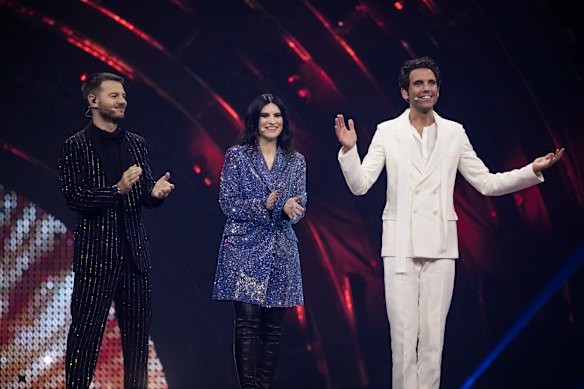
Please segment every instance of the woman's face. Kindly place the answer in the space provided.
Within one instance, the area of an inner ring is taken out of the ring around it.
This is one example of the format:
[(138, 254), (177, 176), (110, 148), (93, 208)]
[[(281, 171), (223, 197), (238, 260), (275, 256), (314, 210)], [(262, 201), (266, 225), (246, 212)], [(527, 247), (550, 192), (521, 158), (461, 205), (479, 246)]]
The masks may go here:
[(278, 136), (280, 135), (283, 129), (283, 116), (278, 106), (272, 103), (269, 103), (261, 109), (258, 125), (258, 139), (261, 141), (277, 141)]

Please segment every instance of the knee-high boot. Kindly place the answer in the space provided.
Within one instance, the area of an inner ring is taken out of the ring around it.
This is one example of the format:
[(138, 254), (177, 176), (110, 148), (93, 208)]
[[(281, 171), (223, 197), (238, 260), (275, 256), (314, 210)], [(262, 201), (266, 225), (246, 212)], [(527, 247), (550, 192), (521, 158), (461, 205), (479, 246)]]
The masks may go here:
[(256, 371), (256, 381), (258, 389), (268, 389), (273, 379), (275, 373), (280, 343), (280, 338), (282, 333), (280, 325), (267, 324), (262, 329), (260, 336), (261, 343), (259, 360)]
[(258, 342), (259, 320), (253, 319), (236, 319), (235, 323), (234, 340), (234, 356), (240, 385), (242, 389), (256, 389), (256, 373)]

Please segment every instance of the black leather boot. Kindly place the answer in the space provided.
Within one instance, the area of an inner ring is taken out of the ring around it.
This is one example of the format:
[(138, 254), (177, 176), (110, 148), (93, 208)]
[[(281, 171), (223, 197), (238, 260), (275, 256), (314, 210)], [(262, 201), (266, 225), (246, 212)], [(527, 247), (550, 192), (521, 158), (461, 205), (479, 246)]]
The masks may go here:
[(268, 389), (273, 379), (276, 368), (280, 343), (280, 338), (282, 333), (280, 325), (267, 324), (262, 329), (260, 336), (260, 353), (256, 371), (256, 389)]
[(235, 319), (234, 344), (234, 356), (240, 385), (242, 389), (256, 389), (256, 372), (258, 344), (259, 320), (253, 319)]

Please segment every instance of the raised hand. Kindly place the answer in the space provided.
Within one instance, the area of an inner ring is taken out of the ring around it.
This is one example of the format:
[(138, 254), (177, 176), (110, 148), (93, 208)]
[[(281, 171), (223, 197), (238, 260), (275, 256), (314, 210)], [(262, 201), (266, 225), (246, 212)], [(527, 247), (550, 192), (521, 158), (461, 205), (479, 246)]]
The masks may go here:
[(162, 199), (168, 197), (171, 191), (175, 188), (174, 184), (169, 182), (170, 177), (170, 173), (166, 172), (155, 184), (151, 192), (151, 197), (158, 199)]
[(537, 173), (552, 166), (553, 165), (562, 158), (566, 149), (562, 148), (560, 149), (556, 149), (555, 153), (551, 152), (544, 156), (535, 159), (532, 166), (535, 173)]
[(290, 219), (294, 219), (299, 216), (303, 214), (305, 210), (299, 203), (305, 196), (300, 195), (288, 199), (284, 205), (283, 209), (285, 213)]
[(271, 211), (272, 209), (273, 211), (278, 196), (279, 190), (275, 190), (271, 192), (266, 201), (266, 208)]
[(121, 194), (127, 194), (131, 190), (133, 186), (139, 179), (142, 173), (142, 169), (138, 165), (134, 164), (127, 169), (123, 174), (117, 185)]
[(355, 146), (357, 139), (356, 133), (353, 120), (351, 119), (348, 120), (348, 128), (345, 124), (344, 116), (342, 114), (338, 114), (335, 118), (335, 130), (337, 138), (342, 145), (345, 152), (351, 149)]

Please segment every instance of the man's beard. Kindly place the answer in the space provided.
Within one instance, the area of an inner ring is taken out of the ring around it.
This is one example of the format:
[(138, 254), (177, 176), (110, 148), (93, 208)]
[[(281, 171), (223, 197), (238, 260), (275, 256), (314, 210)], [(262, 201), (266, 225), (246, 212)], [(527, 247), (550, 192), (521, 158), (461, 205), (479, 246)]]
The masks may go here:
[(116, 116), (112, 115), (112, 111), (111, 109), (107, 109), (99, 108), (98, 111), (99, 111), (102, 118), (106, 121), (108, 121), (112, 123), (117, 124), (123, 120), (125, 115), (125, 111), (121, 116)]

